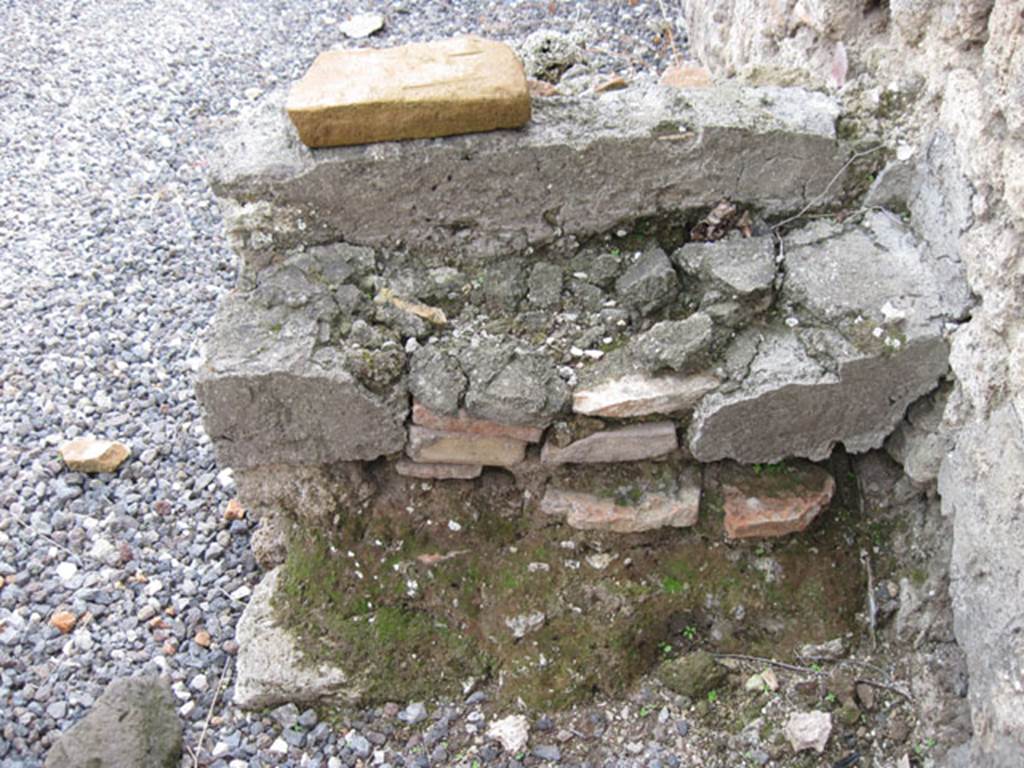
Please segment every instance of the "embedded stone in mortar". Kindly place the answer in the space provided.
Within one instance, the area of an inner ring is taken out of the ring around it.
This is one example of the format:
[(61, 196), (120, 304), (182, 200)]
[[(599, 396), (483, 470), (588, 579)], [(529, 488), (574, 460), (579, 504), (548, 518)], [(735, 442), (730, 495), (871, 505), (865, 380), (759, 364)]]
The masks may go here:
[(388, 49), (331, 50), (320, 54), (300, 81), (290, 90), (286, 109), (303, 142), (312, 148), (441, 136), (522, 126), (530, 119), (531, 105), (522, 65), (511, 48), (504, 44), (469, 35), (448, 40), (410, 44)]
[(679, 293), (679, 285), (678, 278), (666, 254), (660, 247), (654, 246), (641, 253), (636, 260), (616, 282), (616, 292), (622, 303), (643, 315), (648, 315), (673, 301)]
[[(689, 465), (677, 469), (670, 466), (660, 468), (663, 478), (661, 482), (651, 482), (638, 476), (634, 482), (611, 487), (603, 494), (553, 487), (557, 481), (553, 480), (543, 496), (540, 507), (545, 514), (564, 517), (568, 526), (582, 530), (601, 530), (622, 533), (636, 533), (666, 527), (689, 527), (697, 523), (701, 493), (701, 473), (698, 467)], [(594, 488), (594, 483), (582, 482), (581, 487)]]
[(547, 464), (627, 462), (649, 459), (664, 455), (678, 449), (675, 423), (669, 421), (631, 425), (597, 432), (561, 448), (548, 440), (541, 451), (541, 462)]
[(690, 278), (704, 288), (700, 301), (700, 309), (718, 323), (733, 327), (749, 322), (759, 313), (769, 308), (772, 299), (777, 270), (773, 237), (764, 236), (745, 238), (732, 236), (720, 241), (688, 243), (672, 254), (672, 260), (686, 277)]
[(923, 336), (941, 335), (943, 322), (959, 320), (967, 308), (963, 275), (945, 260), (932, 255), (894, 214), (879, 211), (866, 214), (862, 224), (848, 227), (822, 222), (816, 227), (808, 227), (793, 234), (785, 252), (786, 279), (782, 297), (784, 303), (797, 308), (806, 318), (836, 325), (853, 334), (857, 316), (872, 327), (863, 329), (865, 334), (880, 326), (889, 338), (898, 339), (897, 333), (910, 340)]
[(281, 569), (275, 569), (266, 574), (254, 590), (236, 628), (236, 639), (239, 645), (236, 667), (237, 677), (234, 688), (234, 703), (244, 709), (255, 709), (275, 706), (286, 703), (304, 704), (329, 699), (339, 699), (352, 702), (357, 701), (361, 691), (349, 683), (348, 676), (339, 668), (324, 664), (311, 665), (305, 662), (296, 639), (290, 631), (277, 625), (271, 604)]
[(683, 320), (659, 322), (631, 342), (630, 351), (639, 362), (652, 370), (670, 369), (679, 372), (692, 372), (707, 365), (709, 349), (712, 343), (714, 327), (711, 318), (703, 312), (696, 312)]
[[(463, 402), (462, 417), (502, 425), (543, 429), (569, 402), (569, 388), (559, 376), (554, 361), (544, 353), (525, 349), (513, 338), (489, 339), (487, 344), (460, 344), (458, 338), (450, 336), (414, 350), (410, 364), (410, 390), (417, 401), (439, 415), (458, 417)], [(525, 433), (532, 439), (536, 432)], [(482, 426), (472, 426), (478, 433)]]
[(703, 373), (686, 376), (670, 374), (666, 375), (655, 375), (640, 373), (627, 373), (616, 378), (576, 389), (573, 395), (573, 411), (582, 415), (618, 418), (626, 418), (657, 414), (667, 415), (692, 409), (700, 399), (718, 386), (720, 380), (711, 374)]
[(570, 395), (569, 388), (559, 376), (553, 360), (541, 353), (520, 351), (513, 342), (504, 344), (464, 350), (460, 357), (463, 368), (467, 373), (468, 384), (464, 400), (467, 413), (476, 418), (506, 424), (545, 427), (568, 403)]
[(704, 282), (725, 297), (752, 300), (763, 299), (770, 294), (776, 274), (775, 251), (773, 240), (769, 235), (749, 238), (732, 237), (716, 242), (695, 242), (686, 244), (672, 254), (673, 261), (685, 272)]
[(787, 236), (786, 281), (778, 304), (784, 321), (763, 329), (752, 328), (740, 333), (725, 355), (733, 383), (700, 401), (688, 434), (691, 451), (701, 462), (729, 458), (748, 463), (771, 463), (791, 455), (823, 460), (838, 441), (853, 453), (878, 448), (897, 425), (909, 404), (933, 389), (948, 368), (948, 348), (944, 338), (945, 324), (959, 320), (965, 308), (952, 271), (922, 248), (897, 219), (879, 213), (854, 226), (814, 223)]
[(413, 424), (409, 429), (409, 442), (406, 449), (409, 457), (417, 463), (424, 463), (497, 466), (504, 467), (513, 466), (524, 460), (526, 443), (520, 440), (497, 436), (485, 436), (456, 432), (447, 432), (430, 429)]
[(491, 437), (505, 437), (530, 443), (537, 443), (543, 434), (543, 428), (502, 424), (472, 417), (464, 410), (460, 410), (453, 416), (437, 413), (418, 402), (413, 402), (412, 419), (414, 424), (440, 431), (456, 432)]
[(736, 465), (724, 469), (722, 488), (725, 530), (728, 538), (733, 539), (781, 536), (804, 530), (830, 502), (835, 490), (835, 481), (827, 471), (814, 465), (793, 463), (766, 466), (759, 469)]
[(417, 401), (439, 414), (450, 415), (455, 414), (459, 409), (459, 403), (467, 385), (467, 378), (460, 365), (456, 356), (448, 351), (432, 345), (414, 350), (409, 363), (409, 391)]

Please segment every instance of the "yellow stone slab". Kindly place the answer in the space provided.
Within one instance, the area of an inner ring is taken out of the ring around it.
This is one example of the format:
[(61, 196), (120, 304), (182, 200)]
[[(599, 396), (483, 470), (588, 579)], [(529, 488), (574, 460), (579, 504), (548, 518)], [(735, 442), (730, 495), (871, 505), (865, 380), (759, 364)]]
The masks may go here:
[(525, 75), (519, 59), (507, 45), (471, 35), (437, 42), (411, 44), (388, 49), (336, 50), (320, 54), (304, 77), (292, 86), (286, 109), (304, 144), (311, 147), (324, 147), (403, 139), (424, 138), (519, 127), (530, 119), (531, 109)]

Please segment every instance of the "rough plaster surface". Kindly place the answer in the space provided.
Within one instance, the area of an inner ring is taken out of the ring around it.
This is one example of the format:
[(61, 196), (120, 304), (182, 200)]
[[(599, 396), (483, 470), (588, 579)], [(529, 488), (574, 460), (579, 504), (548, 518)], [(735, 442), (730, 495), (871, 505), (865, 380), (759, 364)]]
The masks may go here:
[(214, 169), (212, 185), (224, 208), (229, 239), (250, 266), (263, 267), (300, 243), (342, 241), (371, 246), (404, 246), (419, 251), (493, 255), (548, 243), (563, 236), (583, 236), (605, 230), (611, 223), (670, 211), (709, 206), (724, 197), (749, 202), (768, 212), (791, 210), (804, 204), (810, 191), (820, 190), (845, 162), (841, 147), (834, 142), (835, 103), (826, 95), (796, 89), (727, 87), (686, 91), (650, 85), (583, 99), (554, 98), (541, 101), (528, 128), (447, 139), (388, 143), (311, 152), (300, 144), (281, 110), (280, 99), (269, 98), (241, 122), (241, 134), (228, 139)]

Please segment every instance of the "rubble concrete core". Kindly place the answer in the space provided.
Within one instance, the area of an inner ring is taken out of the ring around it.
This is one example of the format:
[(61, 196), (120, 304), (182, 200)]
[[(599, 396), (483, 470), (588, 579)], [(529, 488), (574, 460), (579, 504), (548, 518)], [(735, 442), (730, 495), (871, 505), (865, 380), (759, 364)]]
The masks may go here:
[(1024, 70), (1024, 25), (1018, 0), (968, 0), (951, 4), (938, 0), (860, 4), (831, 0), (799, 2), (801, 24), (792, 23), (796, 4), (716, 0), (684, 0), (681, 4), (691, 50), (717, 77), (794, 82), (830, 90), (840, 87), (845, 107), (840, 132), (867, 149), (880, 140), (894, 148), (863, 202), (898, 208), (909, 214), (915, 231), (941, 259), (963, 264), (975, 303), (970, 318), (952, 336), (951, 387), (940, 429), (919, 429), (911, 419), (892, 446), (909, 474), (928, 484), (941, 477), (938, 490), (952, 548), (941, 567), (949, 579), (937, 592), (951, 601), (956, 641), (966, 660), (966, 678), (958, 695), (970, 701), (970, 728), (958, 734), (926, 733), (938, 743), (936, 763), (957, 768), (1011, 768), (1024, 764), (1024, 687), (1021, 683), (1021, 618), (1024, 614), (1024, 548), (1019, 481), (1024, 465), (1021, 415), (1024, 411), (1024, 297), (1019, 280), (1024, 262), (1024, 102), (1020, 99), (1021, 74)]
[[(816, 217), (773, 234), (768, 222), (852, 195), (857, 183), (842, 174), (851, 150), (834, 134), (838, 106), (822, 93), (774, 87), (679, 90), (640, 85), (612, 93), (544, 100), (523, 131), (310, 151), (299, 145), (273, 96), (240, 122), (213, 178), (232, 242), (243, 262), (238, 288), (219, 306), (196, 387), (219, 459), (236, 470), (242, 502), (278, 534), (264, 549), (280, 568), (252, 611), (293, 636), (287, 656), (305, 669), (334, 665), (338, 684), (322, 694), (333, 701), (409, 699), (495, 680), (500, 698), (541, 707), (567, 705), (597, 691), (611, 694), (651, 668), (683, 615), (704, 617), (703, 588), (762, 626), (725, 647), (783, 649), (853, 631), (860, 593), (858, 553), (830, 554), (843, 536), (828, 515), (852, 504), (850, 493), (828, 503), (842, 479), (814, 466), (824, 480), (802, 491), (803, 464), (881, 448), (911, 404), (934, 391), (948, 371), (949, 335), (971, 307), (958, 262), (938, 255), (897, 214), (877, 208), (840, 222)], [(734, 463), (773, 467), (787, 488), (741, 536), (784, 536), (793, 576), (776, 587), (743, 577), (751, 552), (731, 561), (716, 543), (726, 539), (725, 474)], [(690, 232), (724, 198), (745, 212), (750, 225), (714, 242), (693, 242)], [(263, 705), (291, 698), (286, 681), (276, 681), (251, 700)], [(768, 629), (768, 613), (788, 604), (787, 627)], [(414, 682), (409, 659), (427, 659), (431, 673)], [(815, 593), (814, 580), (836, 584), (834, 596)]]

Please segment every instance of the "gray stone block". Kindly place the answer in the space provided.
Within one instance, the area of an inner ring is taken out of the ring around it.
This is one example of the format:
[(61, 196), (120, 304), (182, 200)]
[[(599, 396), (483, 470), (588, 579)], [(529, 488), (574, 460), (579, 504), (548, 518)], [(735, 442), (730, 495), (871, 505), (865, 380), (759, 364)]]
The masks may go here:
[(542, 353), (522, 351), (506, 343), (462, 350), (460, 359), (469, 382), (465, 397), (465, 409), (470, 416), (504, 424), (546, 427), (556, 415), (567, 409), (570, 397), (569, 388), (559, 376), (554, 361)]
[(155, 768), (175, 768), (179, 765), (182, 748), (181, 724), (176, 711), (175, 700), (168, 683), (158, 677), (140, 677), (117, 679), (110, 683), (85, 717), (60, 736), (47, 755), (45, 768), (137, 768), (144, 766)]
[(912, 401), (932, 390), (948, 368), (948, 346), (937, 336), (909, 343), (898, 352), (854, 355), (840, 361), (834, 370), (828, 370), (808, 354), (796, 332), (776, 328), (766, 336), (751, 366), (750, 376), (735, 390), (710, 394), (697, 406), (689, 434), (690, 449), (700, 462), (729, 458), (748, 463), (772, 463), (792, 455), (818, 460), (826, 459), (835, 443), (842, 442), (850, 452), (861, 452), (880, 447)]
[(244, 709), (266, 708), (288, 703), (302, 704), (315, 703), (325, 699), (336, 701), (355, 702), (361, 692), (342, 669), (324, 664), (313, 664), (304, 659), (298, 640), (290, 630), (278, 625), (274, 617), (272, 602), (280, 573), (280, 568), (266, 574), (254, 590), (236, 629), (236, 639), (239, 645), (234, 692), (234, 704)]
[(672, 259), (684, 272), (707, 286), (714, 295), (705, 299), (704, 303), (709, 304), (723, 299), (764, 305), (770, 297), (777, 270), (774, 239), (769, 235), (749, 238), (730, 238), (715, 242), (690, 242), (672, 254)]
[(412, 355), (410, 362), (409, 387), (411, 394), (419, 401), (432, 410), (445, 415), (451, 415), (457, 412), (468, 382), (459, 364), (457, 357), (446, 350), (434, 345), (417, 349)]
[(698, 312), (683, 320), (660, 322), (634, 340), (630, 347), (633, 355), (641, 365), (650, 370), (655, 371), (666, 369), (682, 372), (692, 372), (706, 366), (708, 362), (708, 354), (713, 338), (713, 324), (711, 319), (706, 313)]
[(258, 302), (259, 289), (251, 293), (237, 292), (222, 301), (207, 340), (207, 359), (196, 380), (197, 395), (203, 407), (205, 427), (223, 465), (244, 468), (265, 464), (311, 464), (372, 459), (401, 450), (405, 442), (404, 421), (408, 406), (404, 379), (400, 374), (374, 392), (350, 370), (350, 360), (339, 346), (320, 343), (322, 327), (339, 310), (330, 297), (319, 289), (292, 301), (268, 306)]
[(528, 293), (527, 299), (531, 305), (542, 308), (549, 308), (557, 307), (560, 301), (563, 281), (562, 271), (557, 265), (541, 262), (534, 265), (531, 270), (527, 281)]
[(812, 225), (787, 239), (785, 254), (786, 279), (779, 304), (786, 324), (741, 333), (725, 356), (734, 383), (705, 398), (697, 408), (689, 433), (691, 451), (702, 462), (730, 458), (745, 462), (773, 462), (790, 455), (823, 460), (838, 441), (853, 453), (880, 447), (913, 401), (931, 391), (949, 368), (944, 324), (958, 319), (963, 310), (959, 292), (940, 261), (929, 256), (896, 218), (881, 213), (868, 216), (863, 224), (844, 228), (833, 225)]
[(456, 257), (499, 256), (569, 236), (580, 238), (607, 230), (619, 222), (681, 210), (708, 208), (723, 198), (741, 201), (769, 214), (798, 209), (827, 185), (845, 161), (845, 152), (835, 139), (836, 102), (823, 94), (796, 89), (726, 86), (682, 92), (666, 87), (639, 84), (619, 92), (537, 101), (533, 121), (523, 130), (310, 151), (300, 144), (281, 108), (281, 95), (271, 96), (234, 124), (221, 151), (213, 159), (212, 185), (222, 204), (229, 241), (251, 267), (262, 268), (302, 243), (346, 242), (375, 246), (403, 245), (413, 251)]
[(669, 304), (679, 294), (679, 285), (677, 276), (665, 252), (660, 247), (652, 247), (640, 255), (637, 259), (616, 282), (616, 289), (621, 301), (643, 315), (647, 315)]
[[(964, 310), (962, 277), (947, 269), (942, 259), (930, 256), (895, 215), (883, 211), (865, 215), (863, 224), (839, 230), (809, 228), (797, 241), (797, 246), (785, 249), (786, 276), (782, 298), (784, 305), (816, 322), (829, 325), (852, 337), (874, 332), (875, 327), (908, 339), (942, 332), (942, 322), (958, 319)], [(816, 231), (826, 236), (816, 240)]]

